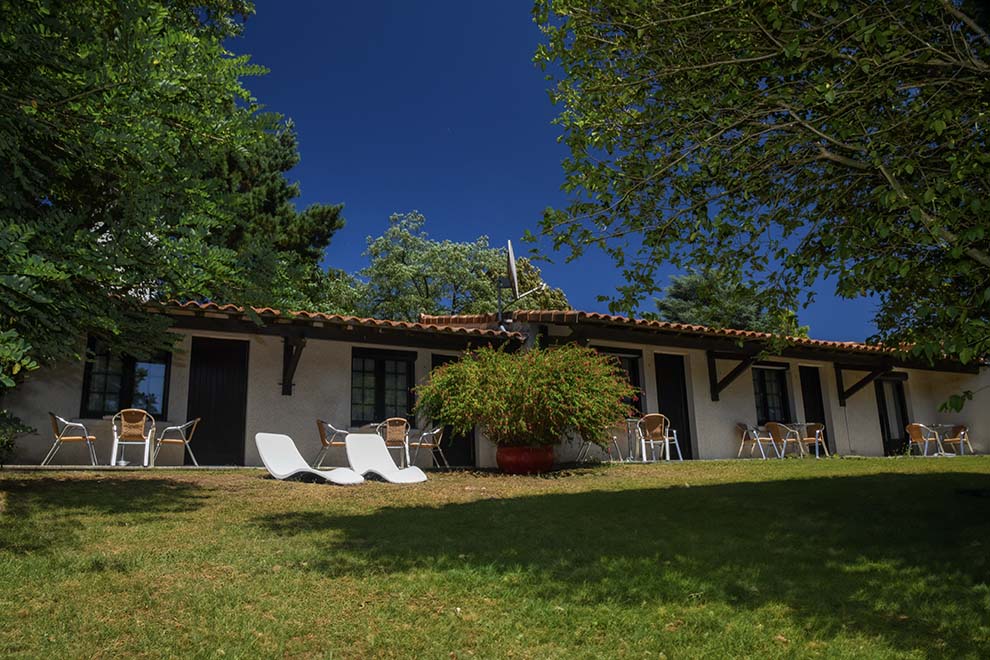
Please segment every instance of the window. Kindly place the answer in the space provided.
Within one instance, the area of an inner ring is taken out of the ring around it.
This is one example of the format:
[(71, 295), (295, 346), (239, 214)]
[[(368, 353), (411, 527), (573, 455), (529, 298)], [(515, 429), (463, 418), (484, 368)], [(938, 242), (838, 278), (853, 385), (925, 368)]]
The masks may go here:
[(752, 370), (757, 414), (757, 424), (762, 425), (769, 421), (784, 422), (788, 421), (790, 417), (786, 383), (786, 369), (780, 368), (771, 368), (755, 366)]
[(357, 426), (382, 421), (390, 417), (404, 417), (411, 420), (413, 403), (412, 391), (416, 353), (408, 352), (355, 348), (352, 352), (351, 399), (351, 426)]
[(81, 413), (82, 418), (98, 418), (116, 413), (125, 408), (140, 408), (157, 417), (167, 418), (167, 404), (170, 369), (170, 354), (163, 353), (146, 360), (137, 360), (128, 356), (113, 354), (103, 342), (91, 340), (89, 344), (91, 359), (86, 362), (84, 374)]
[(625, 373), (628, 381), (636, 390), (636, 394), (632, 397), (624, 399), (624, 403), (643, 413), (643, 397), (640, 374), (640, 364), (642, 356), (640, 352), (625, 352), (602, 347), (594, 347), (597, 352), (611, 356), (617, 359), (622, 369)]

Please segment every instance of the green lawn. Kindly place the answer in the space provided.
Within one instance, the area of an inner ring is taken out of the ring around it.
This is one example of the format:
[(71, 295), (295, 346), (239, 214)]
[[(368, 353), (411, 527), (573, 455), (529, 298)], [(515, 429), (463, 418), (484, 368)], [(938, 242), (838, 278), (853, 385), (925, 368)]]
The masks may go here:
[(865, 459), (707, 462), (586, 468), (539, 478), (470, 473), (431, 474), (429, 483), (403, 487), (372, 483), (350, 488), (269, 481), (260, 471), (83, 473), (0, 472), (0, 655), (28, 657), (186, 656), (481, 657), (763, 657), (986, 657), (990, 644), (990, 457), (944, 459)]

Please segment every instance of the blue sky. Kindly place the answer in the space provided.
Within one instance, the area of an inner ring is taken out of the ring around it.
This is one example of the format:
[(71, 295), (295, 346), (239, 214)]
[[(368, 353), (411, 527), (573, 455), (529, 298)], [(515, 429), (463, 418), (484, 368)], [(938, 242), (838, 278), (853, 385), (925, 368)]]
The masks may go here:
[[(485, 3), (426, 0), (415, 2), (284, 2), (257, 0), (257, 13), (248, 22), (244, 36), (228, 44), (235, 52), (251, 54), (253, 61), (270, 69), (268, 76), (247, 80), (247, 86), (267, 109), (293, 118), (299, 135), (301, 162), (290, 175), (301, 183), (300, 207), (316, 202), (344, 203), (347, 226), (334, 236), (325, 263), (352, 272), (364, 266), (365, 237), (381, 235), (390, 213), (417, 210), (427, 217), (427, 230), (434, 238), (469, 241), (485, 233), (496, 246), (510, 239), (524, 252), (518, 241), (526, 229), (536, 232), (543, 208), (564, 205), (562, 160), (567, 152), (556, 140), (560, 130), (551, 123), (556, 111), (547, 98), (545, 76), (531, 61), (541, 33), (531, 19), (529, 0), (503, 0)], [(598, 252), (565, 264), (563, 254), (550, 254), (553, 263), (539, 263), (549, 284), (563, 288), (576, 309), (608, 311), (596, 296), (612, 294), (622, 278), (609, 259)], [(811, 326), (812, 337), (860, 341), (873, 331), (870, 302), (837, 300), (824, 285), (814, 306), (800, 312), (800, 321)]]

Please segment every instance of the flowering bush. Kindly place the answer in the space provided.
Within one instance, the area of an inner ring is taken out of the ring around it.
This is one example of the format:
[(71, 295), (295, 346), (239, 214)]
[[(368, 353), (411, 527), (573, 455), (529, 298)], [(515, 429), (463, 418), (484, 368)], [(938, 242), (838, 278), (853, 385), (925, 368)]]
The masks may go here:
[(636, 395), (615, 358), (575, 345), (569, 344), (545, 349), (539, 348), (513, 353), (487, 348), (468, 353), (458, 361), (434, 369), (428, 383), (417, 387), (417, 411), (429, 417), (436, 423), (452, 426), (456, 433), (467, 433), (476, 425), (480, 425), (489, 439), (499, 446), (544, 446), (558, 444), (568, 434), (577, 432), (586, 440), (602, 444), (608, 442), (608, 428), (630, 415), (629, 406), (622, 401)]

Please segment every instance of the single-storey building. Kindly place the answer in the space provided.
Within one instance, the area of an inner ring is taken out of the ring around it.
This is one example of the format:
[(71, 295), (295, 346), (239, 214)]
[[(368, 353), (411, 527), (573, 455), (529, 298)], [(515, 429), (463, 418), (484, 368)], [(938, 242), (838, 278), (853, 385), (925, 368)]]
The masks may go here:
[[(521, 351), (536, 343), (577, 342), (616, 356), (641, 395), (635, 404), (644, 412), (664, 412), (678, 431), (684, 458), (734, 458), (740, 444), (736, 423), (761, 424), (770, 421), (823, 422), (830, 449), (843, 455), (883, 456), (902, 452), (908, 422), (967, 424), (977, 452), (990, 451), (990, 387), (990, 369), (945, 360), (932, 365), (898, 358), (882, 348), (858, 343), (795, 338), (771, 357), (765, 356), (770, 335), (574, 311), (516, 311), (499, 324), (495, 315), (423, 316), (417, 323), (302, 312), (287, 316), (271, 309), (246, 310), (237, 306), (190, 302), (165, 305), (151, 312), (168, 314), (179, 340), (171, 352), (141, 361), (113, 353), (90, 341), (90, 359), (36, 372), (7, 397), (3, 405), (38, 430), (18, 439), (11, 464), (38, 464), (52, 443), (48, 412), (83, 422), (97, 439), (97, 457), (104, 465), (110, 461), (112, 434), (109, 418), (122, 407), (141, 407), (153, 414), (161, 427), (201, 417), (192, 445), (201, 465), (260, 465), (253, 438), (257, 432), (280, 432), (292, 436), (306, 458), (315, 456), (320, 448), (316, 419), (354, 429), (394, 416), (408, 417), (417, 428), (428, 420), (413, 420), (414, 386), (428, 377), (430, 370), (472, 348), (488, 344)], [(445, 438), (446, 454), (452, 465), (492, 467), (496, 449), (477, 430), (471, 438)], [(941, 402), (966, 389), (977, 393), (961, 413), (939, 412)], [(61, 448), (56, 464), (88, 464), (85, 448), (76, 443)], [(157, 464), (179, 464), (183, 459), (180, 446), (166, 446)], [(345, 464), (343, 451), (335, 448), (324, 464)], [(560, 460), (572, 458), (576, 445), (559, 450)]]

